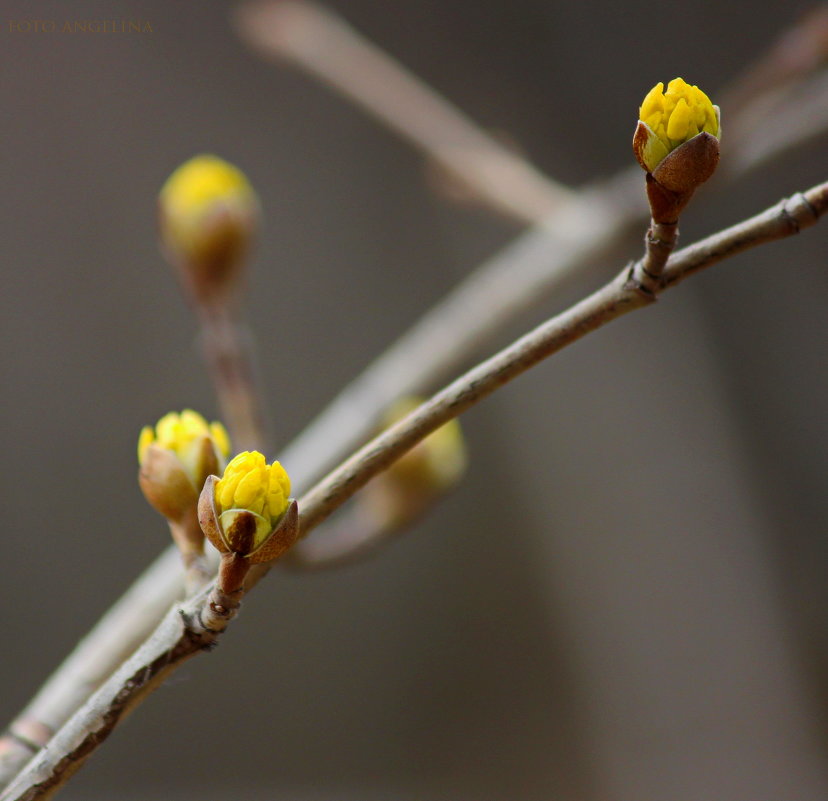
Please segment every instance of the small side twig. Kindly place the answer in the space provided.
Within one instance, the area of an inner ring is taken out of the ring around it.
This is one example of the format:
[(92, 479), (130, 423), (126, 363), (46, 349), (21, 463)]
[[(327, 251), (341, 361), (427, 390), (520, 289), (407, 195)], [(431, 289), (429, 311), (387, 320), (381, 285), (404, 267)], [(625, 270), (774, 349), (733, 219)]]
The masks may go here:
[(218, 397), (222, 416), (228, 427), (235, 451), (268, 449), (268, 428), (260, 383), (258, 379), (252, 337), (240, 322), (238, 314), (229, 303), (219, 302), (207, 304), (198, 304), (196, 308), (201, 329), (201, 339), (204, 357), (210, 376)]

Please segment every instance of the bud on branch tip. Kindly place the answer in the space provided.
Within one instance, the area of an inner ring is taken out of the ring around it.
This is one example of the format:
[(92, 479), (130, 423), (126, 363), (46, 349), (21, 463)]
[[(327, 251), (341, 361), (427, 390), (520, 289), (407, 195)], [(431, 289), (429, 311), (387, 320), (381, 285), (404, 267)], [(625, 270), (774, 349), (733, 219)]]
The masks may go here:
[(166, 181), (159, 195), (159, 221), (162, 243), (169, 260), (181, 271), (185, 284), (200, 301), (212, 299), (232, 288), (238, 276), (254, 236), (259, 216), (259, 205), (256, 195), (244, 174), (231, 164), (213, 155), (199, 155), (179, 166)]
[(673, 224), (697, 187), (712, 175), (718, 163), (721, 130), (719, 110), (697, 86), (689, 85), (680, 77), (669, 82), (666, 92), (661, 81), (646, 95), (640, 108), (638, 124), (633, 139), (633, 149), (638, 162), (648, 174), (647, 188), (653, 219), (660, 223)]
[(238, 454), (228, 465), (221, 480), (212, 475), (206, 482), (199, 501), (199, 521), (206, 536), (220, 553), (241, 556), (251, 564), (275, 560), (296, 541), (298, 534), (298, 514), (296, 501), (290, 498), (291, 483), (286, 472), (278, 461), (268, 466), (263, 455), (255, 451)]

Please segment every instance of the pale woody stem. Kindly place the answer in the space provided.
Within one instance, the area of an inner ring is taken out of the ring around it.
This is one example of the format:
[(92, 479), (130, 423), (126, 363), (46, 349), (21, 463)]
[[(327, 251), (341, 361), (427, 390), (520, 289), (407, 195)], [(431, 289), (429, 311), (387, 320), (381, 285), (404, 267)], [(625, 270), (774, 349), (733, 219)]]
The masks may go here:
[(0, 739), (0, 790), (25, 766), (36, 750), (48, 742), (53, 732), (62, 726), (69, 717), (112, 672), (124, 660), (146, 639), (181, 592), (181, 558), (177, 547), (169, 546), (86, 636), (59, 666)]
[(635, 264), (632, 274), (632, 279), (645, 292), (654, 294), (658, 292), (662, 274), (665, 266), (678, 240), (678, 223), (661, 223), (651, 220), (650, 225), (645, 237), (645, 256)]

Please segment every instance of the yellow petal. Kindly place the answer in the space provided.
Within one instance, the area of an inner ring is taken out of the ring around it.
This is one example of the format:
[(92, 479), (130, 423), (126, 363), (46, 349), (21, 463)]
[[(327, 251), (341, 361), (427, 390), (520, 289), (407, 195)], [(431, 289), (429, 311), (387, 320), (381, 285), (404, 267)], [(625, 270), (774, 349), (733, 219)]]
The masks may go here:
[(670, 94), (680, 96), (685, 95), (691, 87), (681, 77), (677, 77), (669, 82), (666, 94)]
[(286, 497), (290, 497), (291, 485), (290, 479), (286, 471), (278, 461), (274, 461), (270, 469), (270, 490), (274, 491), (274, 485), (278, 485), (282, 493)]
[(254, 468), (243, 476), (236, 487), (234, 495), (234, 504), (240, 508), (252, 508), (258, 495), (263, 494), (262, 477), (260, 471)]
[(265, 509), (267, 499), (264, 493), (257, 493), (251, 502), (245, 505), (245, 508), (260, 516), (264, 516), (267, 510)]
[(179, 423), (179, 414), (171, 412), (162, 417), (158, 422), (156, 426), (156, 432), (159, 443), (164, 447), (171, 447), (176, 440)]
[(229, 475), (225, 474), (225, 477), (220, 480), (216, 486), (216, 501), (221, 509), (226, 509), (233, 508), (233, 504), (236, 487), (240, 479), (240, 475)]
[(667, 134), (670, 139), (682, 141), (686, 138), (691, 116), (690, 110), (684, 98), (678, 100), (675, 109), (670, 116), (667, 127)]
[(648, 92), (643, 101), (640, 108), (639, 118), (647, 123), (647, 117), (655, 113), (663, 114), (664, 110), (663, 83), (661, 81)]
[(143, 463), (147, 451), (155, 438), (152, 426), (145, 426), (140, 433), (138, 443), (138, 456), (139, 464)]

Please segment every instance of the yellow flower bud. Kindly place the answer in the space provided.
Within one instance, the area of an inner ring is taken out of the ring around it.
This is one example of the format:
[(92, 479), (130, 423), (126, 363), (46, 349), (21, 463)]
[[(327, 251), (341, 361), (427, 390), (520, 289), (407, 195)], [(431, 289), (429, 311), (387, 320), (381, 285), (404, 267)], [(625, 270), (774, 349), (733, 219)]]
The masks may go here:
[(268, 465), (263, 454), (254, 451), (238, 454), (227, 466), (220, 480), (213, 476), (206, 483), (199, 502), (199, 520), (206, 536), (221, 553), (236, 553), (254, 562), (271, 561), (294, 542), (298, 531), (296, 504), (290, 497), (291, 484), (287, 473), (278, 461)]
[(680, 77), (669, 82), (666, 92), (663, 83), (659, 82), (645, 97), (639, 111), (639, 125), (643, 127), (641, 134), (637, 131), (634, 143), (636, 155), (642, 166), (649, 172), (653, 172), (667, 155), (686, 142), (702, 133), (708, 133), (718, 140), (720, 133), (719, 110), (698, 87), (689, 85)]
[(217, 472), (226, 462), (230, 449), (229, 439), (223, 426), (216, 422), (210, 424), (199, 414), (191, 410), (184, 410), (180, 414), (172, 412), (161, 418), (155, 427), (147, 426), (141, 431), (138, 442), (139, 484), (148, 502), (169, 521), (172, 535), (186, 560), (194, 555), (203, 553), (203, 536), (197, 520), (197, 507), (200, 489), (211, 474)]
[(161, 418), (154, 428), (148, 425), (141, 431), (138, 444), (138, 453), (139, 463), (143, 465), (152, 446), (171, 451), (175, 456), (195, 489), (199, 491), (208, 476), (218, 471), (225, 464), (230, 452), (230, 440), (224, 427), (219, 421), (208, 424), (204, 417), (195, 411), (187, 409), (179, 413), (171, 412)]
[(213, 155), (199, 155), (186, 162), (175, 170), (165, 183), (159, 195), (159, 218), (162, 242), (170, 259), (182, 272), (183, 278), (200, 300), (229, 288), (238, 274), (255, 233), (258, 217), (258, 200), (244, 174), (234, 166)]
[(696, 189), (714, 173), (719, 159), (719, 141), (721, 133), (719, 110), (698, 87), (689, 85), (680, 77), (670, 82), (665, 93), (662, 83), (657, 84), (646, 96), (640, 108), (639, 119), (633, 139), (633, 149), (639, 163), (647, 172), (647, 192), (652, 218), (657, 224), (674, 225)]

